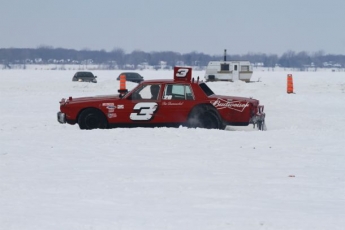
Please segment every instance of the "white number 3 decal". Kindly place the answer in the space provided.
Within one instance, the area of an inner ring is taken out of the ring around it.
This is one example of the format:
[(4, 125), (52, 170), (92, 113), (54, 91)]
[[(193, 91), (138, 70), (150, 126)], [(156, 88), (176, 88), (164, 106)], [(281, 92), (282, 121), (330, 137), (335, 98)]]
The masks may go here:
[(143, 120), (147, 121), (151, 119), (152, 118), (154, 113), (157, 109), (157, 103), (153, 102), (140, 102), (142, 103), (138, 103), (134, 106), (133, 110), (138, 112), (136, 113), (131, 113), (130, 115), (130, 119), (133, 120)]
[(180, 68), (176, 73), (176, 77), (182, 77), (180, 78), (186, 77), (187, 73), (188, 73), (189, 69), (184, 68)]

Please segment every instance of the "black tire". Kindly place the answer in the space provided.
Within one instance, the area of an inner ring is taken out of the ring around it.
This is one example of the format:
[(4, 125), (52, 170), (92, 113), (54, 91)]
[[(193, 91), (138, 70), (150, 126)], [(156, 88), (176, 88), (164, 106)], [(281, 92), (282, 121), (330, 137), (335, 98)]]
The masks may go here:
[(224, 126), (221, 120), (217, 111), (214, 107), (207, 105), (201, 105), (194, 108), (193, 109), (190, 114), (188, 120), (188, 127), (193, 128), (197, 128), (216, 129), (224, 129)]
[(201, 117), (201, 121), (202, 127), (200, 128), (213, 129), (219, 129), (219, 120), (217, 116), (213, 113), (209, 111), (207, 111), (203, 113)]
[(88, 108), (88, 109), (83, 110), (79, 116), (78, 121), (78, 122), (80, 129), (84, 129), (88, 130), (95, 129), (106, 129), (108, 126), (107, 120), (103, 113), (100, 110), (92, 108)]

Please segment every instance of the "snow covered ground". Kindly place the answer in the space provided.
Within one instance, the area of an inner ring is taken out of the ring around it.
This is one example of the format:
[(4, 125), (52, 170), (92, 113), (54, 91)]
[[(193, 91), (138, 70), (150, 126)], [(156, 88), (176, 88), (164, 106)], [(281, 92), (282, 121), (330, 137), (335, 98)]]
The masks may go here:
[[(265, 105), (267, 132), (256, 131), (249, 127), (228, 127), (226, 131), (182, 128), (127, 128), (104, 130), (81, 130), (76, 126), (58, 124), (56, 117), (60, 98), (65, 97), (89, 96), (116, 93), (119, 85), (116, 78), (121, 71), (93, 71), (98, 77), (98, 84), (71, 82), (75, 70), (58, 71), (46, 70), (0, 70), (0, 230), (72, 230), (81, 229), (106, 230), (113, 229), (134, 230), (145, 229), (192, 230), (234, 229), (248, 230), (267, 229), (278, 230), (306, 230), (345, 229), (345, 74), (341, 72), (293, 72), (295, 94), (286, 94), (286, 72), (254, 72), (253, 83), (237, 82), (233, 83), (217, 82), (207, 84), (218, 94), (254, 97)], [(145, 71), (138, 71), (147, 79), (172, 77), (172, 71)], [(203, 71), (194, 71), (193, 76), (203, 77)], [(128, 88), (133, 88), (136, 83), (127, 83)]]

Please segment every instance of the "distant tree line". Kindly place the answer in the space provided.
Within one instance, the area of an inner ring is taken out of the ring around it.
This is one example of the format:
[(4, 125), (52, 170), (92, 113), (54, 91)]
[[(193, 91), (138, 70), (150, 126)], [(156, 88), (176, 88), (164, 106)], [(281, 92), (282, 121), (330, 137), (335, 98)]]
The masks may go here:
[[(208, 55), (203, 53), (193, 52), (183, 54), (171, 51), (153, 52), (147, 52), (136, 50), (130, 53), (125, 53), (123, 49), (118, 48), (108, 52), (104, 50), (79, 50), (59, 48), (54, 48), (46, 46), (42, 46), (37, 48), (0, 48), (0, 63), (8, 65), (11, 64), (25, 64), (29, 60), (34, 60), (34, 63), (48, 64), (52, 60), (62, 60), (62, 64), (66, 64), (72, 62), (81, 63), (86, 60), (92, 60), (93, 64), (115, 63), (119, 66), (130, 65), (137, 66), (143, 63), (153, 66), (164, 60), (168, 66), (174, 66), (180, 63), (191, 66), (206, 66), (209, 61), (218, 61), (223, 60), (223, 55)], [(303, 68), (311, 65), (315, 68), (324, 67), (327, 62), (330, 66), (345, 67), (345, 55), (339, 55), (325, 54), (322, 50), (314, 53), (288, 51), (280, 56), (274, 54), (254, 53), (250, 53), (243, 55), (231, 54), (227, 53), (227, 60), (247, 60), (253, 63), (260, 63), (267, 67), (274, 67), (278, 66), (286, 68)]]

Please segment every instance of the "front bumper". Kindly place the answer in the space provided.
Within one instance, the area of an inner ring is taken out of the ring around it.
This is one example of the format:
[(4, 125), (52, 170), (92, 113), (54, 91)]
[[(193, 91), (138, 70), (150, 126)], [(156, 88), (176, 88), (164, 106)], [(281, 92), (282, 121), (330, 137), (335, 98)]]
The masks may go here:
[(59, 112), (57, 114), (57, 118), (58, 122), (62, 124), (66, 123), (66, 117), (65, 113)]

